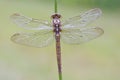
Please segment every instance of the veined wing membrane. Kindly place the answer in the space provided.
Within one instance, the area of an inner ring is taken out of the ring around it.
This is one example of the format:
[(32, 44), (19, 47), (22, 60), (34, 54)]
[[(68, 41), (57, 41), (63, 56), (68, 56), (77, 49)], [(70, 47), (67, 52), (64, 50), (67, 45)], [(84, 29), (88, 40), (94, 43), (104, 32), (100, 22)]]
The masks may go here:
[(63, 27), (62, 26), (63, 29), (66, 28), (78, 27), (79, 28), (83, 27), (92, 22), (101, 16), (102, 13), (100, 9), (96, 8), (94, 9), (92, 9), (79, 16), (76, 16), (69, 19), (65, 21), (62, 25)]
[(92, 27), (88, 28), (84, 28), (80, 29), (76, 28), (77, 29), (73, 28), (74, 29), (71, 28), (62, 30), (61, 34), (61, 38), (64, 43), (73, 44), (80, 44), (91, 40), (97, 37), (98, 37), (104, 33), (102, 29), (98, 27)]
[(39, 32), (29, 33), (18, 33), (14, 34), (11, 38), (12, 41), (16, 43), (25, 45), (29, 46), (38, 47), (43, 47), (48, 45), (53, 42), (54, 38), (53, 36), (53, 32), (51, 31), (43, 31), (45, 32), (37, 31)]
[(50, 24), (46, 21), (35, 19), (27, 17), (17, 13), (14, 14), (10, 16), (10, 17), (14, 23), (15, 23), (21, 27), (26, 28), (24, 29), (37, 30), (50, 29), (52, 30), (52, 28)]

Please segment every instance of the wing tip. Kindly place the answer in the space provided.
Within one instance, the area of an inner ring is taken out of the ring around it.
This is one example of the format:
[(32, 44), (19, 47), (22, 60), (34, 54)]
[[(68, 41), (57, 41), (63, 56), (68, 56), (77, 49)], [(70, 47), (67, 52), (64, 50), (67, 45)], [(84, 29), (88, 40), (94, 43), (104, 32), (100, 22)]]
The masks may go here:
[(10, 19), (12, 19), (18, 16), (19, 16), (21, 15), (17, 13), (13, 13), (15, 14), (10, 15)]
[(21, 14), (15, 13), (12, 15), (19, 16)]
[(10, 39), (12, 40), (10, 41), (14, 41), (16, 37), (20, 35), (20, 33), (14, 33), (16, 34), (12, 35)]
[(104, 30), (103, 29), (99, 27), (97, 27), (93, 28), (100, 32), (100, 35), (104, 34)]
[(101, 15), (102, 14), (102, 10), (99, 8), (94, 8), (93, 11), (100, 14)]
[(20, 16), (20, 14), (19, 13), (15, 13), (10, 16)]

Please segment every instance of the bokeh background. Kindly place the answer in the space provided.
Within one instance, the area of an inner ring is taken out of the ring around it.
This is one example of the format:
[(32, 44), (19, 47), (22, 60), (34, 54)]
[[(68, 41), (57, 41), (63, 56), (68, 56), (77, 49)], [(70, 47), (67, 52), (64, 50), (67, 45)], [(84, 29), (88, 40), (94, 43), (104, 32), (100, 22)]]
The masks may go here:
[[(90, 9), (95, 8), (100, 8), (103, 12), (103, 13), (102, 17), (94, 22), (93, 25), (99, 26), (104, 30), (104, 34), (100, 37), (87, 43), (79, 45), (69, 45), (62, 43), (62, 52), (63, 74), (63, 80), (120, 80), (120, 4), (120, 0), (58, 0), (58, 11), (62, 16), (62, 20), (65, 20), (70, 17), (78, 15)], [(12, 22), (9, 18), (10, 15), (17, 12), (33, 18), (41, 19), (51, 21), (50, 17), (54, 12), (54, 0), (0, 0), (0, 80), (58, 80), (58, 78), (57, 67), (56, 62), (55, 43), (47, 47), (43, 48), (37, 48), (29, 47), (13, 43), (10, 39), (10, 38), (14, 33), (19, 32), (27, 32), (27, 30), (25, 30), (12, 23)]]

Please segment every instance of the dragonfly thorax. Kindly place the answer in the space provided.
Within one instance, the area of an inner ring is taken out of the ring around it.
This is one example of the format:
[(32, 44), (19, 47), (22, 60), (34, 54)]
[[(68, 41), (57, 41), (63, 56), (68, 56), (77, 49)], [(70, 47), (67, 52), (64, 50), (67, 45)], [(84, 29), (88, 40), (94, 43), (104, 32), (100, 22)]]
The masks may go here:
[(53, 25), (58, 26), (60, 26), (60, 20), (58, 19), (53, 19)]
[(61, 24), (60, 19), (61, 15), (57, 14), (53, 14), (55, 15), (52, 15), (53, 21), (53, 26), (60, 26)]
[(54, 29), (53, 31), (57, 34), (55, 35), (59, 36), (61, 31), (61, 30), (60, 26), (61, 28), (61, 23), (60, 19), (61, 15), (57, 14), (53, 14), (55, 15), (52, 15), (53, 21), (52, 20)]

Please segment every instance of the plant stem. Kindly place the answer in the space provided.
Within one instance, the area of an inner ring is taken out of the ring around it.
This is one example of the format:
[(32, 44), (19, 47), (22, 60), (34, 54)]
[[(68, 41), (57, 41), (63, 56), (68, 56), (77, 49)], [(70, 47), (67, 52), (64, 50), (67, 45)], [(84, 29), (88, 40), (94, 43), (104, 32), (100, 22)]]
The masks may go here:
[[(61, 58), (61, 53), (60, 40), (60, 36), (58, 37), (57, 35), (56, 40), (56, 52), (57, 58), (58, 70), (59, 80), (62, 80), (62, 74), (61, 65), (62, 67)], [(55, 7), (55, 13), (57, 13), (58, 12), (57, 7), (58, 9), (57, 4), (57, 0), (55, 0), (54, 9)]]
[(55, 13), (57, 13), (57, 0), (55, 0), (55, 4), (54, 5), (55, 9)]
[(62, 74), (63, 73), (59, 74), (59, 80), (62, 80)]

